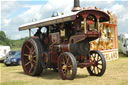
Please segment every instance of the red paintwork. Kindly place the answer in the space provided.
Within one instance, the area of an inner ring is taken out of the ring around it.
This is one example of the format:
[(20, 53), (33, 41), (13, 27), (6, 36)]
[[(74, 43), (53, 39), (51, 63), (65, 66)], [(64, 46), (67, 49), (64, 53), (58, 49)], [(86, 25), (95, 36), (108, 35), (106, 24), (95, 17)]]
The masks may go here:
[(91, 20), (89, 20), (88, 19), (87, 24), (93, 24), (95, 23)]
[(50, 52), (51, 63), (54, 64), (56, 64), (58, 60), (59, 55), (55, 52)]

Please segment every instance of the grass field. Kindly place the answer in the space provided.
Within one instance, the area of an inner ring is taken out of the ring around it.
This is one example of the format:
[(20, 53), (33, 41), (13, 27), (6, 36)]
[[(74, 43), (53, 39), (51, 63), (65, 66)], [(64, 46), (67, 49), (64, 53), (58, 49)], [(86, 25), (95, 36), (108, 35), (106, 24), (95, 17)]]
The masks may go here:
[(0, 64), (0, 73), (1, 71), (0, 77), (1, 75), (0, 85), (128, 85), (128, 57), (123, 56), (125, 55), (120, 54), (121, 57), (119, 59), (112, 61), (108, 61), (107, 64), (107, 68), (105, 74), (101, 77), (90, 76), (87, 71), (86, 68), (82, 69), (79, 68), (77, 74), (76, 78), (73, 80), (61, 80), (61, 79), (58, 73), (54, 72), (50, 69), (46, 71), (43, 72), (41, 76), (37, 77), (34, 77), (26, 75), (23, 73), (22, 66), (13, 66), (7, 67), (3, 64)]

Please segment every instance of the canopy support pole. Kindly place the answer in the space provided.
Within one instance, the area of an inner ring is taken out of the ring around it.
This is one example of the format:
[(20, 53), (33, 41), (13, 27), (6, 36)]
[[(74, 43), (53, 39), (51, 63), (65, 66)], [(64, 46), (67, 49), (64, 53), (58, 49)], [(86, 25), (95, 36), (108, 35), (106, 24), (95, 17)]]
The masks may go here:
[(31, 37), (31, 29), (29, 29), (29, 37)]

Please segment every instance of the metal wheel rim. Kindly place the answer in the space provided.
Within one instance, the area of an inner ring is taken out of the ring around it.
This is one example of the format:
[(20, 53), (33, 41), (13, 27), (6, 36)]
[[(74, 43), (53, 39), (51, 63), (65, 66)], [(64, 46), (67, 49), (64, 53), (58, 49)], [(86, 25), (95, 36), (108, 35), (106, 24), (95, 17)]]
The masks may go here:
[(24, 43), (22, 53), (22, 65), (25, 72), (27, 74), (31, 75), (34, 71), (36, 64), (37, 57), (36, 56), (37, 54), (34, 46), (33, 43), (32, 43), (29, 41), (28, 41)]
[(97, 75), (101, 73), (103, 68), (103, 62), (101, 57), (98, 53), (94, 52), (96, 53), (92, 53), (90, 56), (91, 61), (92, 59), (93, 64), (90, 68), (91, 72), (95, 75)]
[(65, 79), (70, 79), (72, 75), (72, 63), (70, 57), (68, 55), (64, 54), (65, 55), (61, 55), (59, 63), (59, 69), (64, 80)]

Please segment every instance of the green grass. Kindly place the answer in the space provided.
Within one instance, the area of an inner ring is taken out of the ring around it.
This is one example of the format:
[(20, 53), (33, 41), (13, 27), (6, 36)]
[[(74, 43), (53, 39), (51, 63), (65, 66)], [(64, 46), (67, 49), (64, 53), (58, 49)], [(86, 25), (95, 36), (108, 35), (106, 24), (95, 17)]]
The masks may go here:
[(128, 57), (124, 57), (126, 56), (122, 54), (120, 54), (120, 58), (116, 60), (110, 61), (107, 62), (107, 66), (105, 74), (102, 77), (90, 76), (87, 71), (86, 68), (82, 69), (78, 68), (78, 71), (75, 79), (73, 80), (61, 80), (61, 79), (58, 73), (54, 72), (51, 70), (50, 69), (42, 73), (42, 75), (38, 77), (34, 77), (26, 75), (23, 73), (22, 66), (13, 66), (7, 67), (3, 64), (0, 64), (1, 79), (0, 84), (1, 85), (128, 85)]

